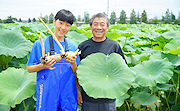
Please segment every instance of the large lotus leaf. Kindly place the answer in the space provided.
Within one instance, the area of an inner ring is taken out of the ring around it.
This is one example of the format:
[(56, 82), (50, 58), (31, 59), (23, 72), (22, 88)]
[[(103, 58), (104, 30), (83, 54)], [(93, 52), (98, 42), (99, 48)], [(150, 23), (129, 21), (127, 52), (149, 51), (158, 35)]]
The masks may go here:
[(119, 98), (116, 99), (116, 107), (121, 107), (121, 105), (125, 102), (123, 101), (131, 96), (129, 95), (127, 93), (125, 94)]
[(159, 105), (160, 101), (159, 98), (157, 96), (149, 94), (149, 93), (142, 91), (144, 92), (137, 92), (131, 97), (131, 101), (135, 108), (140, 108), (142, 106), (147, 106), (145, 107), (152, 109), (150, 110), (155, 111), (156, 106), (159, 107), (160, 103)]
[(111, 39), (113, 40), (118, 38), (119, 36), (120, 38), (120, 34), (118, 33), (114, 30), (110, 32), (108, 32), (107, 31), (106, 36)]
[(170, 39), (171, 38), (176, 39), (180, 37), (179, 35), (179, 31), (170, 31), (166, 32), (162, 34), (165, 38)]
[(167, 57), (168, 59), (173, 65), (178, 66), (180, 65), (180, 57), (176, 56), (178, 55), (169, 54), (165, 54), (159, 51), (157, 52), (149, 57), (151, 58), (149, 59), (153, 59), (151, 60), (156, 59), (163, 59)]
[(180, 55), (180, 46), (179, 42), (180, 44), (180, 39), (174, 39), (169, 42), (171, 43), (167, 43), (164, 48), (164, 51), (169, 51), (169, 53), (177, 55)]
[(176, 104), (178, 105), (173, 105), (172, 107), (172, 111), (179, 111), (180, 107), (180, 104)]
[(15, 109), (17, 110), (15, 111), (24, 111), (24, 105), (26, 106), (27, 111), (36, 111), (34, 110), (35, 108), (34, 107), (36, 102), (35, 101), (32, 97), (30, 98), (29, 98), (25, 100), (24, 101), (25, 104), (23, 104), (23, 102), (20, 103), (22, 104), (17, 105)]
[(85, 40), (89, 39), (88, 38), (85, 33), (79, 33), (75, 31), (69, 31), (66, 35), (67, 39), (74, 43), (77, 47), (78, 45), (78, 44)]
[(0, 104), (0, 111), (10, 111), (10, 106), (8, 105), (4, 105)]
[(166, 83), (173, 75), (173, 67), (172, 63), (167, 60), (167, 59), (160, 60), (154, 59), (156, 60), (151, 60), (142, 62), (142, 63), (137, 65), (131, 68), (136, 72), (136, 77), (135, 82), (140, 85), (145, 86), (149, 86), (153, 87), (157, 84), (155, 83)]
[(159, 90), (165, 91), (169, 90), (169, 89), (174, 87), (174, 85), (172, 84), (157, 84), (158, 91)]
[[(40, 30), (42, 32), (48, 32), (48, 31), (45, 26), (41, 23), (36, 23), (38, 24), (33, 24), (29, 25), (29, 27), (33, 32), (37, 32), (35, 31)], [(51, 31), (54, 26), (53, 24), (46, 24)]]
[(131, 83), (134, 81), (135, 77), (135, 72), (134, 72), (126, 65), (124, 60), (119, 54), (113, 53), (108, 56), (102, 53), (96, 53), (88, 56), (84, 59), (83, 59), (78, 67), (77, 72), (77, 77), (79, 78), (79, 82), (80, 84), (88, 95), (94, 98), (117, 98), (121, 96), (126, 93), (131, 86)]
[(16, 56), (16, 58), (22, 58), (28, 54), (31, 49), (33, 44), (23, 36), (21, 31), (17, 29), (9, 30), (0, 29), (0, 55), (5, 54), (3, 55), (9, 56), (9, 55), (13, 57)]
[(25, 99), (32, 96), (35, 93), (36, 89), (36, 73), (29, 73), (23, 69), (8, 68), (0, 73), (0, 104), (9, 105), (12, 107), (15, 107), (16, 104), (19, 104)]

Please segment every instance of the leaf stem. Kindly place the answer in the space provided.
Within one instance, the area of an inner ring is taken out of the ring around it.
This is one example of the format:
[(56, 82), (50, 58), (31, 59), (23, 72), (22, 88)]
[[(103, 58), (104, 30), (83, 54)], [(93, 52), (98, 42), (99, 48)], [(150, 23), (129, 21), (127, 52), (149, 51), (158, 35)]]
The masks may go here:
[(169, 105), (168, 101), (167, 100), (166, 93), (164, 93), (166, 98), (165, 98), (169, 111), (171, 111)]
[(26, 106), (24, 101), (23, 99), (23, 104), (25, 111), (27, 111)]
[(154, 88), (152, 86), (151, 94), (153, 94)]
[(125, 101), (128, 107), (128, 110), (131, 111), (130, 108), (129, 104), (128, 103), (126, 99)]
[(175, 105), (177, 105), (177, 101), (179, 90), (179, 73), (178, 76), (177, 86), (176, 91), (177, 89), (176, 96)]

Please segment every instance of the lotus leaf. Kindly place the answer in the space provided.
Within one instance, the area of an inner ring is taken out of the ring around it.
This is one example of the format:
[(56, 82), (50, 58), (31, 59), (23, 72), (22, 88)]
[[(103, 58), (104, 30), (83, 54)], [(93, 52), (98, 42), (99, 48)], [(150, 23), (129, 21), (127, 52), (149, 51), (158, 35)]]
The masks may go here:
[(169, 53), (176, 55), (180, 55), (180, 46), (179, 42), (180, 44), (180, 39), (174, 39), (169, 42), (171, 43), (167, 43), (164, 47), (164, 51), (169, 51)]
[(157, 96), (153, 95), (150, 94), (144, 91), (142, 92), (137, 92), (131, 97), (131, 101), (134, 105), (135, 108), (139, 108), (142, 106), (140, 105), (145, 106), (149, 109), (149, 108), (153, 111), (155, 111), (156, 106), (159, 107), (160, 103), (159, 105), (160, 101), (159, 98)]
[(166, 32), (162, 34), (165, 38), (170, 39), (170, 38), (177, 39), (180, 37), (179, 35), (179, 31), (170, 31)]
[(165, 54), (159, 51), (157, 52), (149, 57), (151, 58), (149, 59), (153, 59), (151, 60), (156, 59), (163, 59), (167, 57), (168, 59), (173, 65), (178, 66), (180, 65), (180, 57), (176, 56), (178, 55), (169, 54)]
[(127, 93), (125, 94), (119, 98), (116, 99), (116, 107), (121, 107), (121, 106), (124, 102), (125, 99), (130, 97)]
[(170, 89), (168, 88), (173, 88), (175, 86), (172, 84), (158, 84), (157, 87), (159, 90), (166, 91)]
[[(34, 107), (36, 102), (34, 101), (32, 97), (30, 98), (29, 98), (25, 100), (24, 99), (24, 103), (26, 107), (27, 111), (35, 111), (35, 107)], [(21, 104), (17, 105), (16, 109), (15, 107), (16, 111), (24, 111), (24, 106), (22, 101)]]
[(83, 59), (78, 67), (77, 72), (77, 77), (79, 78), (79, 82), (80, 84), (88, 95), (94, 98), (118, 98), (127, 92), (135, 78), (135, 72), (132, 71), (125, 63), (125, 62), (119, 54), (115, 53), (113, 53), (108, 56), (102, 53), (96, 53), (88, 56), (84, 59)]
[(106, 33), (106, 37), (107, 37), (113, 40), (118, 38), (119, 36), (120, 38), (120, 34), (118, 33), (114, 30), (111, 31), (113, 32), (108, 32)]
[(4, 105), (0, 104), (0, 111), (10, 111), (10, 106), (8, 105)]
[(85, 33), (78, 33), (75, 31), (69, 31), (66, 35), (67, 39), (74, 43), (77, 47), (78, 45), (78, 44), (85, 40), (89, 39), (88, 38)]
[(28, 54), (31, 49), (33, 44), (23, 36), (21, 31), (17, 29), (9, 30), (0, 29), (0, 55), (4, 54), (6, 56), (12, 56), (12, 57), (16, 56), (16, 58), (22, 58)]
[(36, 89), (36, 73), (29, 73), (23, 69), (8, 68), (0, 73), (0, 104), (8, 105), (12, 107), (15, 107), (16, 104), (19, 104), (25, 99), (32, 96), (35, 93)]
[(176, 104), (178, 105), (173, 105), (172, 107), (172, 111), (179, 111), (180, 107), (180, 104)]
[(145, 61), (140, 64), (137, 65), (131, 68), (132, 70), (136, 72), (136, 77), (135, 82), (140, 85), (145, 86), (149, 86), (153, 87), (157, 84), (155, 83), (166, 83), (173, 75), (173, 70), (172, 72), (173, 67), (171, 62), (170, 62), (165, 58), (166, 59), (158, 60), (157, 59), (153, 60)]

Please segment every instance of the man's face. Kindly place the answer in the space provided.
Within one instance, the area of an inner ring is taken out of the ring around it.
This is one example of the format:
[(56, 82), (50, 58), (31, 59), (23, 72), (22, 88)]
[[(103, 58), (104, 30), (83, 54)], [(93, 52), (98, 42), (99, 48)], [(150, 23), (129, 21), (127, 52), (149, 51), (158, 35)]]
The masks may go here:
[(102, 18), (96, 17), (93, 21), (92, 23), (91, 30), (93, 34), (93, 38), (104, 38), (106, 33), (107, 32), (109, 27), (107, 27), (107, 23), (106, 19), (101, 17)]
[(64, 36), (69, 30), (71, 26), (72, 25), (64, 21), (62, 21), (58, 19), (55, 21), (55, 19), (53, 20), (53, 24), (55, 27), (55, 32), (54, 33), (56, 37), (64, 37)]

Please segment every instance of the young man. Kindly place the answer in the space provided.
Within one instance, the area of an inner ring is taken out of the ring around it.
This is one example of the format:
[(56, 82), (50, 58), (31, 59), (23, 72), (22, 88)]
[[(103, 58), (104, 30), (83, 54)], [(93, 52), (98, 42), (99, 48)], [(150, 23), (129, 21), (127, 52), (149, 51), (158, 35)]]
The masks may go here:
[[(75, 82), (77, 66), (80, 62), (80, 60), (79, 56), (75, 56), (69, 59), (66, 59), (62, 58), (62, 60), (56, 62), (52, 59), (48, 60), (46, 64), (41, 63), (40, 59), (42, 56), (41, 45), (40, 40), (38, 40), (34, 43), (27, 65), (27, 71), (30, 72), (37, 72), (36, 94), (37, 101), (36, 102), (36, 111), (77, 111), (77, 95), (76, 82)], [(70, 11), (63, 9), (59, 11), (58, 11), (53, 21), (53, 25), (55, 26), (55, 31), (54, 33), (58, 40), (65, 50), (67, 50), (75, 52), (78, 48), (72, 43), (63, 37), (69, 30), (72, 24), (73, 24), (74, 18), (73, 14)], [(53, 53), (53, 46), (54, 48), (54, 54), (61, 54), (59, 45), (57, 43), (52, 37), (53, 36), (49, 36), (43, 39), (43, 40), (45, 48), (45, 53), (47, 56)]]
[[(81, 60), (87, 57), (88, 55), (99, 52), (109, 55), (112, 53), (117, 53), (121, 55), (125, 61), (126, 62), (125, 58), (123, 54), (119, 44), (116, 42), (106, 37), (105, 35), (108, 30), (109, 26), (109, 21), (106, 15), (105, 15), (101, 13), (100, 13), (93, 15), (90, 21), (90, 25), (93, 36), (92, 38), (85, 41), (79, 44), (78, 48), (81, 50), (80, 60)], [(78, 92), (78, 96), (79, 100), (77, 104), (82, 105), (82, 111), (116, 111), (116, 108), (115, 99), (101, 98), (95, 99), (91, 97), (89, 97), (83, 89), (82, 87), (82, 90), (81, 95), (79, 91)]]

